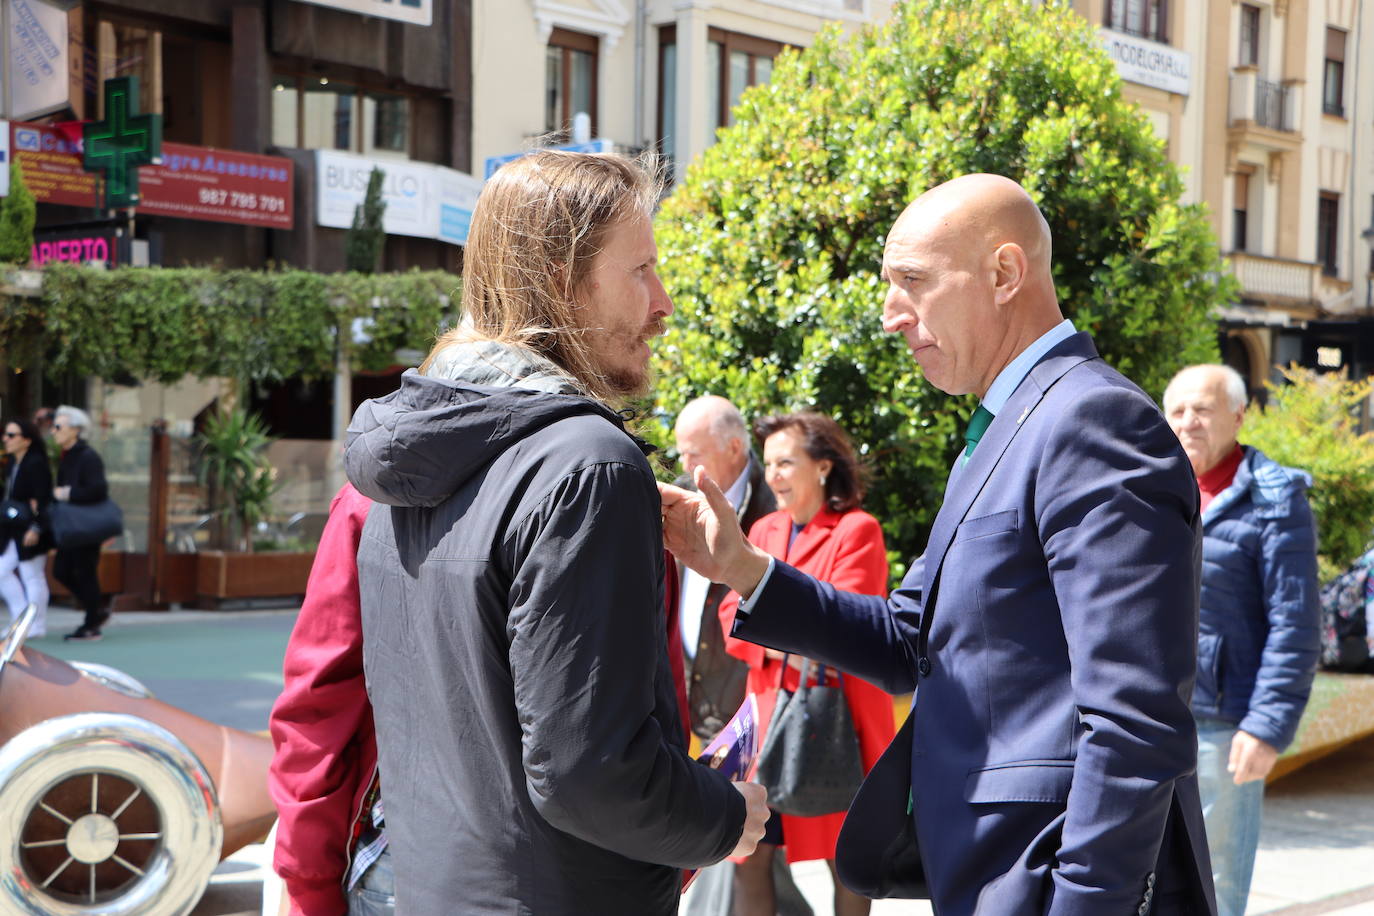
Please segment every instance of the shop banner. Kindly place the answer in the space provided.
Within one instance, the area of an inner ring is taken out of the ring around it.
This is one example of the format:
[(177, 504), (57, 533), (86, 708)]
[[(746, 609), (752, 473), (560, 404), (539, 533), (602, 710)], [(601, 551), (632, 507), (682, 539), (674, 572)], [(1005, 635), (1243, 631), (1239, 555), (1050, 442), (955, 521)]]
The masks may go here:
[(5, 38), (7, 45), (9, 101), (6, 113), (15, 118), (35, 117), (67, 106), (69, 85), (67, 12), (43, 0), (0, 0), (8, 4), (8, 34)]
[(382, 226), (388, 234), (437, 239), (456, 244), (466, 244), (467, 227), (481, 182), (469, 175), (439, 165), (403, 160), (376, 160), (361, 156), (329, 150), (316, 150), (316, 220), (318, 225), (345, 229), (351, 227), (356, 209), (364, 200), (369, 180), (374, 167), (383, 171), (382, 195), (386, 205)]
[(293, 226), (294, 163), (287, 158), (228, 151), (211, 148), (163, 142), (161, 164), (140, 168), (141, 202), (136, 209), (137, 213), (289, 229)]
[(8, 194), (10, 179), (9, 173), (10, 157), (10, 150), (9, 146), (10, 140), (9, 122), (5, 120), (0, 120), (0, 198)]
[(95, 174), (83, 171), (80, 146), (55, 127), (11, 122), (10, 129), (11, 149), (14, 160), (21, 165), (26, 185), (38, 202), (90, 208), (96, 205)]
[[(252, 154), (174, 143), (163, 143), (162, 163), (140, 167), (139, 174), (142, 197), (135, 213), (288, 229), (293, 226), (294, 163), (287, 158)], [(56, 126), (15, 123), (10, 130), (14, 159), (22, 164), (27, 185), (39, 202), (90, 208), (96, 207), (96, 176), (82, 169), (80, 144), (73, 137), (80, 135)]]
[(483, 185), (482, 181), (474, 177), (452, 169), (440, 168), (438, 185), (439, 193), (439, 226), (438, 239), (457, 245), (466, 245), (472, 214)]

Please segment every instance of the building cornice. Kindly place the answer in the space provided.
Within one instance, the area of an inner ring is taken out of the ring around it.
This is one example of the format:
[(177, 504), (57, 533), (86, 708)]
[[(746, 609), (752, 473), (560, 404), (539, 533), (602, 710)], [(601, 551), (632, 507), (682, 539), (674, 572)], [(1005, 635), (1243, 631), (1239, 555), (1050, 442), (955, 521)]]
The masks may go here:
[(553, 28), (558, 27), (596, 35), (603, 40), (607, 52), (612, 51), (631, 22), (631, 15), (623, 0), (592, 0), (591, 7), (572, 5), (551, 0), (533, 0), (534, 15), (542, 42), (547, 41)]

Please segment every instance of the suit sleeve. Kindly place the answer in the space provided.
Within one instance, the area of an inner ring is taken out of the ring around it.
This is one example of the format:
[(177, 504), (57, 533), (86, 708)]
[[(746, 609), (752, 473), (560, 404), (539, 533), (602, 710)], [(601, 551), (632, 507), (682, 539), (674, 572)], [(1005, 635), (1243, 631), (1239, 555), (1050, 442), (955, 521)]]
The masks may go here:
[(914, 560), (900, 587), (888, 598), (844, 592), (777, 560), (772, 576), (756, 600), (747, 619), (737, 616), (732, 635), (780, 650), (801, 654), (873, 683), (891, 694), (914, 691), (917, 677), (912, 649), (916, 644), (922, 606), (924, 557)]
[(1262, 538), (1261, 575), (1268, 629), (1247, 713), (1238, 727), (1282, 751), (1293, 740), (1311, 689), (1320, 648), (1319, 611), (1315, 524), (1305, 493), (1299, 485), (1293, 485), (1284, 513), (1266, 521)]
[(1042, 456), (1033, 510), (1063, 624), (1071, 668), (1070, 681), (1080, 720), (1077, 754), (1047, 913), (1090, 914), (1134, 911), (1155, 866), (1177, 781), (1196, 769), (1196, 734), (1189, 703), (1196, 667), (1200, 557), (1197, 488), (1177, 441), (1152, 403), (1134, 389), (1102, 388), (1079, 394), (1057, 422)]
[(309, 916), (336, 916), (347, 911), (342, 885), (348, 859), (354, 800), (361, 782), (372, 774), (363, 772), (359, 741), (371, 739), (373, 724), (363, 673), (361, 618), (356, 555), (370, 503), (349, 485), (335, 498), (321, 538), (303, 602), (284, 656), (284, 688), (273, 708), (268, 726), (276, 749), (269, 771), (269, 788), (280, 815), (274, 866), (285, 882), (295, 912)]
[(661, 591), (663, 575), (659, 496), (648, 470), (620, 462), (603, 462), (568, 475), (515, 529), (506, 547), (513, 572), (508, 625), (515, 705), (522, 733), (522, 760), (528, 792), (535, 809), (555, 828), (632, 859), (686, 868), (712, 864), (727, 855), (739, 840), (744, 822), (744, 800), (723, 775), (690, 760), (679, 734), (669, 739), (654, 714), (657, 695), (669, 692)]

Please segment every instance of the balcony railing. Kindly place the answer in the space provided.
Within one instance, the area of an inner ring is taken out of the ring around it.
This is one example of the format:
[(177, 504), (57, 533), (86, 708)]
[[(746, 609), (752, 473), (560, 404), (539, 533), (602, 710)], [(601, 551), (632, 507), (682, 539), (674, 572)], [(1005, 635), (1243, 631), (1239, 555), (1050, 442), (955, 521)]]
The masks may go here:
[(1295, 303), (1315, 303), (1321, 300), (1321, 264), (1256, 255), (1243, 252), (1234, 252), (1229, 256), (1233, 272), (1247, 296), (1265, 300), (1279, 299)]
[(1287, 85), (1262, 79), (1253, 68), (1238, 68), (1231, 74), (1229, 103), (1230, 123), (1234, 126), (1247, 122), (1268, 129), (1285, 132), (1296, 132), (1300, 117), (1300, 93), (1297, 85)]
[(1290, 131), (1294, 129), (1290, 120), (1286, 117), (1291, 87), (1285, 87), (1279, 84), (1265, 80), (1256, 80), (1254, 121), (1262, 126), (1278, 130)]

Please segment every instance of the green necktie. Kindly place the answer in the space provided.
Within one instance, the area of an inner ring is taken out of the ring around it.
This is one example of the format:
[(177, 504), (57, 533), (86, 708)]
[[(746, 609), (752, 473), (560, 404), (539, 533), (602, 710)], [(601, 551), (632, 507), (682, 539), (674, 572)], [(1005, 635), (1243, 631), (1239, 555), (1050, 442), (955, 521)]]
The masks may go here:
[(994, 414), (980, 404), (972, 416), (965, 434), (966, 446), (964, 454), (965, 463), (973, 453), (979, 441), (994, 418)]

